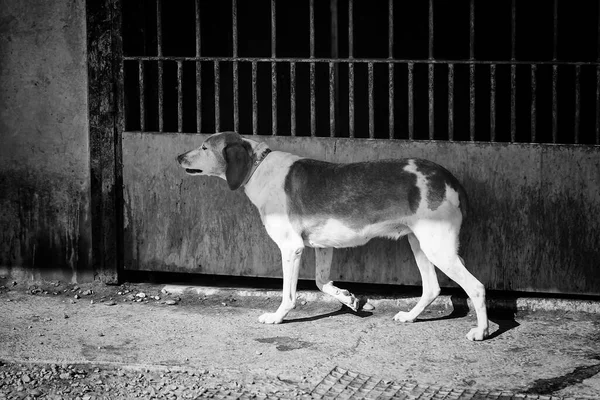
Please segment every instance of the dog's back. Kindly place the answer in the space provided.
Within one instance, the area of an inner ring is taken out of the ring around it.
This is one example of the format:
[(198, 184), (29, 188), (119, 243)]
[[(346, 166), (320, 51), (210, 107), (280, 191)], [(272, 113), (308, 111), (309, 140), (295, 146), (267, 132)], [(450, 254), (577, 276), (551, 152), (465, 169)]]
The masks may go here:
[(397, 238), (406, 234), (411, 223), (422, 218), (450, 218), (456, 220), (456, 215), (443, 215), (449, 213), (448, 208), (439, 209), (446, 202), (452, 214), (459, 213), (458, 228), (466, 207), (466, 196), (459, 182), (447, 170), (436, 164), (422, 159), (388, 160), (343, 164), (337, 164), (301, 158), (291, 165), (285, 179), (284, 188), (288, 202), (288, 215), (296, 230), (308, 244), (317, 247), (347, 247), (360, 245), (377, 236)]

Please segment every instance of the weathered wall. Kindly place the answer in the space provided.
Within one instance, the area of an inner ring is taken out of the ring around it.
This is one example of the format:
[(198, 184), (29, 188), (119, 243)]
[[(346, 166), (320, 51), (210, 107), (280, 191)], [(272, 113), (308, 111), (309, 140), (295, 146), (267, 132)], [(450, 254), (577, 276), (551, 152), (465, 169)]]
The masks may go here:
[(85, 5), (84, 1), (66, 0), (39, 1), (29, 0), (3, 0), (0, 6), (0, 275), (25, 276), (32, 279), (53, 278), (85, 280), (91, 278), (89, 270), (91, 249), (89, 194), (90, 187), (87, 112), (87, 79), (86, 58)]
[[(469, 269), (490, 289), (548, 292), (600, 294), (600, 191), (600, 147), (475, 143), (419, 142), (379, 140), (271, 137), (261, 136), (272, 148), (324, 160), (344, 162), (389, 158), (416, 157), (426, 158), (445, 166), (456, 175), (463, 184), (470, 198), (468, 217), (463, 226), (461, 252)], [(205, 135), (168, 135), (125, 133), (123, 139), (125, 218), (125, 268), (134, 269), (281, 277), (279, 252), (265, 232), (256, 209), (241, 191), (231, 192), (219, 178), (188, 177), (175, 162), (175, 156), (198, 145), (205, 139)], [(337, 280), (420, 285), (420, 276), (405, 238), (396, 242), (382, 239), (372, 241), (363, 247), (335, 250), (332, 277)], [(314, 254), (306, 250), (300, 277), (314, 278)], [(444, 276), (438, 274), (443, 287), (452, 284)]]

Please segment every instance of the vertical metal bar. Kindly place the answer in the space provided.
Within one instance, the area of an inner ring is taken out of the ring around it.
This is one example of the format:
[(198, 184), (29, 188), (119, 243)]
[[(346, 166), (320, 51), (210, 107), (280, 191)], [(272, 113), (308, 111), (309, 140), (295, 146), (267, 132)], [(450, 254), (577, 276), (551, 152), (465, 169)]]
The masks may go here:
[(511, 68), (511, 76), (510, 80), (511, 90), (511, 100), (510, 121), (511, 142), (515, 142), (516, 140), (516, 91), (517, 90), (516, 85), (516, 65), (512, 63)]
[(429, 117), (429, 139), (432, 140), (434, 139), (434, 79), (434, 64), (430, 63), (428, 66), (428, 95), (429, 111), (428, 109)]
[[(271, 117), (272, 125), (272, 135), (277, 135), (277, 131), (278, 127), (277, 120), (277, 69), (276, 62), (272, 60), (271, 65), (271, 97), (272, 113)], [(274, 59), (276, 58), (276, 7), (275, 0), (271, 0), (271, 58)]]
[(347, 0), (349, 1), (348, 6), (348, 56), (351, 60), (353, 57), (354, 41), (353, 32), (354, 34), (353, 23), (353, 0)]
[(537, 107), (537, 67), (534, 63), (531, 66), (531, 114), (530, 112), (531, 118), (531, 135), (530, 139), (531, 143), (536, 143), (536, 137), (537, 117), (536, 113)]
[[(239, 133), (239, 79), (238, 62), (234, 60), (232, 65), (233, 69), (233, 109), (234, 131)], [(238, 36), (237, 15), (238, 11), (237, 0), (232, 0), (232, 55), (235, 60), (238, 56)]]
[(336, 94), (335, 91), (335, 68), (333, 62), (329, 62), (329, 98), (330, 134), (331, 137), (335, 137), (336, 116), (335, 115), (336, 110), (335, 103)]
[[(201, 80), (201, 64), (198, 59), (201, 54), (201, 34), (200, 17), (199, 0), (195, 0), (195, 23), (196, 45), (196, 90), (196, 128), (197, 134), (201, 132), (202, 120), (202, 116), (201, 87), (202, 89)], [(161, 67), (159, 63), (159, 71)], [(161, 114), (159, 111), (159, 119)]]
[(469, 91), (470, 95), (469, 100), (469, 122), (470, 140), (475, 142), (475, 107), (476, 103), (475, 82), (475, 64), (469, 64)]
[(144, 63), (141, 59), (138, 62), (138, 70), (139, 88), (139, 92), (140, 122), (140, 131), (144, 132), (146, 128), (145, 105), (145, 92), (144, 69)]
[(354, 63), (350, 62), (348, 65), (349, 83), (349, 137), (353, 139), (355, 134), (354, 131), (355, 126), (354, 103)]
[[(339, 57), (339, 35), (338, 12), (338, 0), (330, 0), (331, 22), (330, 34), (331, 42), (331, 58), (336, 59)], [(334, 87), (336, 95), (334, 99), (335, 117), (338, 121), (340, 117), (339, 113), (340, 111), (339, 102), (339, 95), (336, 94), (339, 93), (339, 64), (334, 62), (334, 72), (335, 78)], [(337, 129), (336, 125), (333, 129)]]
[(553, 60), (556, 61), (557, 59), (557, 46), (558, 40), (557, 42), (558, 36), (558, 0), (554, 0), (553, 5)]
[(475, 34), (475, 5), (474, 0), (470, 0), (470, 31), (469, 52), (469, 56), (470, 60), (474, 60), (474, 56)]
[(277, 135), (278, 124), (277, 117), (278, 113), (277, 112), (277, 73), (276, 62), (271, 62), (271, 93), (272, 115), (272, 135)]
[(429, 7), (428, 30), (428, 57), (430, 60), (433, 59), (434, 33), (434, 17), (433, 0), (429, 0)]
[[(511, 92), (510, 123), (511, 142), (516, 142), (516, 65), (511, 63), (511, 74), (510, 78)], [(516, 0), (512, 0), (511, 9), (511, 60), (514, 61), (516, 60)]]
[(576, 64), (575, 69), (575, 105), (574, 128), (574, 143), (577, 144), (579, 143), (580, 123), (580, 81), (581, 66)]
[(557, 119), (558, 115), (557, 88), (558, 66), (553, 64), (552, 73), (552, 137), (553, 143), (557, 143), (558, 138), (557, 137), (557, 130), (558, 126), (557, 125), (558, 121)]
[(496, 139), (496, 64), (490, 64), (490, 141), (495, 143)]
[[(389, 124), (388, 133), (390, 140), (394, 138), (395, 125), (394, 104), (394, 65), (391, 61), (388, 65), (388, 97), (389, 119)], [(394, 0), (388, 0), (388, 59), (393, 60), (394, 36)]]
[[(354, 63), (350, 62), (348, 65), (349, 89), (349, 137), (354, 139), (355, 133), (355, 126), (354, 103)], [(353, 60), (354, 39), (353, 35), (354, 31), (353, 24), (353, 0), (348, 0), (348, 58)]]
[(394, 0), (388, 0), (388, 58), (391, 59), (393, 58), (394, 36)]
[(291, 136), (296, 136), (296, 63), (291, 61), (290, 66), (290, 102), (291, 124)]
[(162, 0), (157, 0), (156, 6), (157, 22), (156, 20), (157, 28), (157, 54), (158, 58), (163, 56), (162, 46), (163, 42), (162, 37)]
[(274, 58), (276, 57), (276, 9), (275, 0), (271, 0), (271, 57)]
[[(557, 118), (558, 116), (557, 87), (558, 70), (557, 65), (553, 65), (552, 76), (552, 133), (553, 143), (556, 143), (558, 139), (558, 122)], [(557, 54), (558, 32), (558, 1), (554, 0), (553, 5), (553, 61), (557, 60), (558, 52)]]
[(454, 64), (448, 64), (448, 140), (453, 142), (454, 138)]
[[(159, 132), (164, 132), (164, 99), (163, 76), (163, 61), (159, 60), (157, 64), (158, 72), (158, 114)], [(157, 0), (157, 11), (156, 9), (157, 17), (157, 53), (158, 57), (162, 57), (163, 53), (162, 48), (162, 0)]]
[(163, 61), (159, 60), (157, 65), (158, 69), (158, 121), (159, 125), (158, 128), (159, 132), (164, 132), (164, 98), (163, 75)]
[(516, 51), (516, 0), (512, 0), (511, 7), (511, 60), (515, 61)]
[(257, 61), (252, 61), (251, 67), (252, 79), (251, 77), (252, 83), (252, 126), (253, 136), (258, 134), (257, 130), (258, 126), (258, 108), (257, 85)]
[(215, 131), (220, 133), (220, 66), (219, 61), (214, 61), (214, 86), (215, 108)]
[(414, 136), (414, 111), (413, 94), (413, 90), (414, 82), (413, 73), (414, 63), (408, 63), (408, 126), (409, 140), (413, 140)]
[[(475, 83), (475, 64), (471, 63), (469, 66), (469, 91), (470, 95), (469, 100), (469, 122), (470, 140), (475, 142), (475, 106), (476, 102)], [(474, 0), (470, 0), (470, 15), (469, 20), (470, 22), (469, 57), (472, 62), (474, 59), (475, 31), (475, 5)]]
[(182, 61), (177, 61), (177, 103), (178, 125), (178, 131), (180, 134), (183, 130), (183, 84), (182, 82), (183, 78), (183, 74)]
[[(310, 62), (310, 128), (311, 136), (316, 136), (316, 82), (315, 71), (316, 67), (314, 62)], [(314, 14), (314, 0), (309, 0), (309, 14), (310, 58), (314, 58), (315, 54), (315, 37)]]
[[(596, 121), (596, 139), (595, 143), (600, 146), (600, 65), (598, 65), (596, 69)], [(597, 46), (597, 60), (600, 64), (600, 0), (598, 2), (598, 23)]]
[(373, 63), (369, 61), (368, 66), (368, 91), (369, 127), (369, 138), (375, 138), (374, 127), (374, 95), (373, 91), (374, 81), (374, 70)]

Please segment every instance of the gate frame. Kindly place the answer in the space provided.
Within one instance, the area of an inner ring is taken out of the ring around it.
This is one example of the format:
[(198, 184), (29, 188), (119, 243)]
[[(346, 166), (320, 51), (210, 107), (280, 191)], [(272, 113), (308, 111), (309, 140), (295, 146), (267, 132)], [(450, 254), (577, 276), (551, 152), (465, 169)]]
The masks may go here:
[(89, 139), (91, 182), (92, 265), (95, 279), (107, 284), (118, 284), (123, 268), (123, 225), (122, 208), (123, 200), (122, 158), (123, 100), (122, 39), (121, 35), (122, 7), (121, 0), (86, 0), (86, 11)]

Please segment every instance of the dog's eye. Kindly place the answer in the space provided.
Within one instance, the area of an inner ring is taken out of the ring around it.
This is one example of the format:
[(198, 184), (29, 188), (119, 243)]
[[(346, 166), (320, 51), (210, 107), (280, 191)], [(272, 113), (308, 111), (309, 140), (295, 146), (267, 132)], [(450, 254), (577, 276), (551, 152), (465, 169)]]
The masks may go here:
[(207, 147), (204, 145), (202, 145), (201, 148), (203, 150), (207, 150)]

